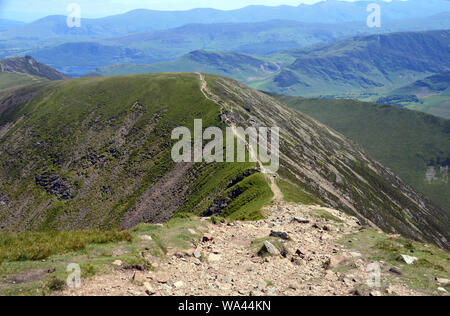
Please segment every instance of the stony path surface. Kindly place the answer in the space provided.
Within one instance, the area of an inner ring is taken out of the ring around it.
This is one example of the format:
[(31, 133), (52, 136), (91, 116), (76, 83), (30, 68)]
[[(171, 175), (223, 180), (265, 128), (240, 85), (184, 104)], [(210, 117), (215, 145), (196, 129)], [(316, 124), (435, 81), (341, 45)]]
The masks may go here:
[[(197, 248), (182, 253), (175, 250), (166, 258), (148, 258), (155, 267), (155, 271), (146, 272), (117, 270), (111, 274), (99, 276), (85, 282), (81, 289), (64, 291), (63, 295), (98, 295), (165, 296), (169, 295), (184, 296), (220, 296), (224, 295), (239, 296), (272, 296), (337, 295), (342, 296), (359, 294), (355, 289), (366, 286), (368, 277), (366, 270), (369, 263), (357, 253), (350, 253), (336, 242), (346, 234), (358, 231), (360, 227), (355, 219), (334, 210), (326, 209), (334, 215), (342, 219), (344, 223), (338, 223), (310, 216), (312, 210), (320, 208), (291, 204), (270, 206), (265, 210), (267, 218), (257, 222), (237, 222), (232, 224), (206, 225), (209, 231)], [(284, 244), (288, 254), (265, 257), (258, 256), (251, 245), (254, 240), (268, 236), (273, 231), (286, 232), (291, 239)], [(331, 267), (352, 264), (354, 268), (350, 273), (339, 273), (323, 266), (327, 262)], [(421, 294), (402, 286), (390, 287), (398, 295), (419, 295)], [(373, 295), (381, 295), (382, 289), (369, 289)]]

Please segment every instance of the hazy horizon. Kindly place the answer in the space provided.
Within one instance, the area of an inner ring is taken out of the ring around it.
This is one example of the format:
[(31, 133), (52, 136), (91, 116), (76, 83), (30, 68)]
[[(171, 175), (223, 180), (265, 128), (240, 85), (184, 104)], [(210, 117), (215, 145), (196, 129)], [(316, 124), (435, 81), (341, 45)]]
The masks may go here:
[[(296, 6), (303, 4), (313, 4), (329, 0), (226, 0), (228, 1), (220, 0), (213, 3), (209, 0), (153, 0), (149, 1), (143, 0), (131, 0), (127, 1), (115, 0), (99, 0), (94, 2), (86, 0), (0, 0), (0, 18), (25, 22), (31, 22), (50, 15), (67, 15), (67, 6), (72, 3), (78, 3), (81, 7), (83, 18), (99, 18), (107, 16), (125, 13), (137, 9), (145, 9), (165, 11), (180, 11), (189, 10), (197, 8), (209, 8), (221, 10), (233, 10), (252, 5), (277, 6), (285, 5)], [(370, 0), (330, 0), (332, 1), (345, 1), (349, 2), (366, 1)], [(381, 0), (385, 2), (392, 2), (389, 0)]]

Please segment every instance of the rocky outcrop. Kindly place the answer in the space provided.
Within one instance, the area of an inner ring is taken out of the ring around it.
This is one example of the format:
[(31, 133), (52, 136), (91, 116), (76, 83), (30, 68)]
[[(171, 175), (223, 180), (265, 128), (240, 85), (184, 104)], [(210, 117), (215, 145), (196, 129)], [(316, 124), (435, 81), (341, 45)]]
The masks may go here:
[(35, 177), (36, 184), (42, 187), (48, 194), (57, 196), (61, 200), (66, 200), (74, 198), (74, 190), (71, 184), (67, 179), (63, 178), (58, 175), (49, 173), (44, 173)]
[(8, 59), (0, 60), (0, 66), (1, 72), (13, 72), (27, 74), (43, 78), (50, 80), (60, 80), (67, 79), (70, 77), (44, 64), (40, 63), (30, 56), (26, 56), (24, 57), (10, 58)]

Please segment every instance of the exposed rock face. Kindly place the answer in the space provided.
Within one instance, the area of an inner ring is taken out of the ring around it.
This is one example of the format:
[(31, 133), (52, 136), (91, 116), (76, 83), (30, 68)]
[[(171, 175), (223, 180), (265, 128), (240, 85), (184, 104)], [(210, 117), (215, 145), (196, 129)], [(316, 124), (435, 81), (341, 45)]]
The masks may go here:
[(50, 80), (60, 80), (67, 79), (70, 77), (44, 64), (37, 62), (33, 57), (29, 56), (24, 57), (12, 58), (8, 59), (0, 60), (0, 68), (1, 72), (14, 72), (28, 74)]
[(57, 175), (48, 173), (44, 173), (36, 177), (36, 184), (41, 186), (48, 194), (57, 196), (60, 200), (67, 200), (73, 198), (74, 194), (74, 190), (72, 186), (68, 180), (61, 177)]

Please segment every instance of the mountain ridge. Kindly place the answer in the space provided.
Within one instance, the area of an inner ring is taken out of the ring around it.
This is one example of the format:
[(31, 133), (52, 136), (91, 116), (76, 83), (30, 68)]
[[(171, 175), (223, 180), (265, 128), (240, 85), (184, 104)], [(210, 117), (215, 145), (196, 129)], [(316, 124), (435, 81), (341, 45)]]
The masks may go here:
[[(435, 73), (444, 72), (450, 70), (450, 30), (438, 30), (440, 31), (404, 32), (359, 36), (345, 39), (335, 43), (319, 45), (297, 50), (292, 50), (269, 56), (251, 55), (253, 62), (257, 59), (261, 65), (270, 64), (279, 69), (269, 74), (263, 69), (252, 69), (249, 74), (239, 69), (249, 69), (248, 65), (240, 61), (237, 53), (220, 53), (209, 51), (194, 51), (174, 61), (149, 65), (134, 65), (122, 66), (126, 71), (120, 71), (120, 65), (111, 67), (114, 74), (118, 73), (122, 74), (135, 72), (172, 71), (196, 71), (195, 66), (199, 70), (231, 77), (260, 90), (286, 95), (314, 97), (321, 96), (342, 96), (358, 94), (364, 95), (393, 89)], [(225, 56), (223, 65), (217, 66), (217, 53)], [(108, 75), (108, 67), (98, 69), (95, 73)], [(203, 55), (202, 62), (196, 62), (194, 57), (199, 54)], [(237, 61), (226, 66), (227, 59)], [(211, 54), (211, 61), (208, 60), (207, 54)]]
[[(231, 123), (240, 126), (278, 126), (282, 129), (280, 181), (300, 194), (303, 202), (329, 205), (357, 216), (364, 222), (370, 222), (388, 232), (399, 233), (421, 240), (429, 240), (443, 247), (448, 247), (445, 219), (448, 215), (384, 167), (366, 155), (342, 136), (307, 116), (293, 110), (270, 97), (229, 79), (209, 75), (205, 76), (209, 91), (217, 98), (216, 102), (206, 99), (201, 90), (199, 74), (155, 74), (107, 78), (101, 77), (51, 82), (40, 86), (32, 86), (9, 92), (0, 102), (0, 124), (2, 131), (0, 141), (1, 162), (0, 175), (3, 180), (0, 186), (1, 209), (0, 226), (2, 230), (102, 228), (116, 227), (124, 223), (128, 228), (141, 221), (156, 222), (165, 221), (177, 212), (211, 213), (233, 219), (261, 219), (260, 209), (272, 199), (273, 193), (267, 180), (260, 174), (257, 166), (251, 163), (175, 165), (170, 158), (170, 128), (182, 125), (192, 126), (194, 118), (203, 117), (205, 126), (226, 126)], [(160, 197), (151, 203), (155, 193)]]
[(44, 64), (40, 63), (30, 56), (23, 57), (11, 58), (0, 60), (0, 72), (18, 73), (31, 75), (34, 76), (50, 80), (60, 80), (67, 79), (70, 77)]

